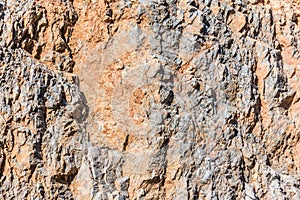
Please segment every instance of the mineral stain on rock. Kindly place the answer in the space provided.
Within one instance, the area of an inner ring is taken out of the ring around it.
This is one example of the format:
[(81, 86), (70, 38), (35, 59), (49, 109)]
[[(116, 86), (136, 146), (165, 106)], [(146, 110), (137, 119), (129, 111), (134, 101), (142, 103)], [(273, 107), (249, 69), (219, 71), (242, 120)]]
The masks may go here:
[(163, 0), (126, 0), (30, 1), (0, 1), (0, 199), (89, 199), (93, 200), (152, 199), (300, 199), (300, 156), (299, 128), (300, 124), (300, 51), (300, 2), (296, 0)]

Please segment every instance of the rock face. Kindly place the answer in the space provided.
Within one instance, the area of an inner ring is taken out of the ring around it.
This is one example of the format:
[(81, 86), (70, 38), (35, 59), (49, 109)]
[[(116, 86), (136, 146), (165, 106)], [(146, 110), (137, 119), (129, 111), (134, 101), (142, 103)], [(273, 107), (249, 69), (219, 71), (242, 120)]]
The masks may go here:
[(300, 52), (300, 0), (182, 0), (138, 0), (110, 0), (10, 1), (0, 1), (0, 61), (1, 65), (0, 82), (0, 199), (84, 199), (88, 200), (125, 199), (247, 199), (300, 199)]

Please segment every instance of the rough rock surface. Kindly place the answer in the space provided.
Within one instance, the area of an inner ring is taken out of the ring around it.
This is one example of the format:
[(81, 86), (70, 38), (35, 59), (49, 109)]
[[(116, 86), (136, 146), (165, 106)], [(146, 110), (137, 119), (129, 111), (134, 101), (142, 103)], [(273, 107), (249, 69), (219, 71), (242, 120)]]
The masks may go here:
[(13, 0), (0, 1), (0, 170), (0, 199), (84, 199), (88, 200), (163, 199), (248, 199), (300, 199), (300, 33), (300, 0), (85, 0)]

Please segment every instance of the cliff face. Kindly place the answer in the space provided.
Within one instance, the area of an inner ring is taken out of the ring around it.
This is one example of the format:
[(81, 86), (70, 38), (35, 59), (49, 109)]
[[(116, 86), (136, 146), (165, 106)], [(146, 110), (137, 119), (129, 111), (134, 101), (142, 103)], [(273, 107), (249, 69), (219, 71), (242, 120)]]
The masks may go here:
[(300, 199), (300, 132), (300, 51), (300, 2), (296, 0), (186, 0), (182, 1), (128, 0), (117, 1), (111, 0), (46, 1), (32, 0), (7, 1), (0, 2), (0, 61), (1, 65), (0, 82), (0, 197), (4, 199), (173, 199)]

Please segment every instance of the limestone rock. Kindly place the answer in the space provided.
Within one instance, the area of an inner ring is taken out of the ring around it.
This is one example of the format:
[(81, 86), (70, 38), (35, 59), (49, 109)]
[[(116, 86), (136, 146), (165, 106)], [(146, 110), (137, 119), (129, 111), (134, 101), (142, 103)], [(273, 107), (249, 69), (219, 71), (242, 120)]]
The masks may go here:
[(300, 66), (300, 3), (296, 0), (182, 0), (138, 0), (103, 1), (87, 0), (41, 1), (35, 0), (0, 1), (0, 199), (82, 199), (86, 200), (170, 199), (299, 199), (300, 139), (299, 135), (300, 119), (300, 92), (299, 88)]

